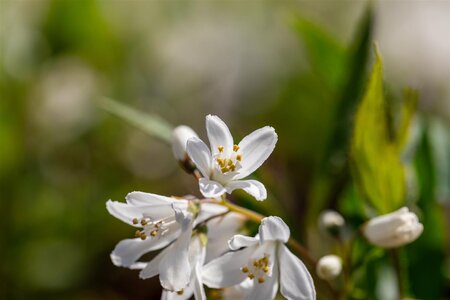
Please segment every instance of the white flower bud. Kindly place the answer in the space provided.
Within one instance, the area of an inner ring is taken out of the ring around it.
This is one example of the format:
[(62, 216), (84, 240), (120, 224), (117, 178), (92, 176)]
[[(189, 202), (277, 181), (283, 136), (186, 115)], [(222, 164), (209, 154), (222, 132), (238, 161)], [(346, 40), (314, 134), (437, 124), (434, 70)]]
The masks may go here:
[(180, 125), (173, 130), (172, 135), (172, 147), (173, 153), (176, 159), (182, 162), (185, 162), (188, 157), (187, 158), (186, 147), (187, 141), (192, 137), (198, 137), (198, 136), (193, 129), (189, 127), (184, 125)]
[(325, 210), (320, 214), (319, 219), (319, 226), (323, 231), (335, 236), (339, 234), (339, 230), (345, 225), (345, 221), (342, 215), (335, 211), (331, 210)]
[(326, 255), (319, 260), (316, 266), (316, 272), (319, 278), (326, 280), (328, 280), (332, 279), (336, 277), (341, 273), (342, 269), (342, 262), (340, 258), (338, 256), (334, 255)]
[(417, 215), (409, 210), (406, 206), (392, 213), (373, 218), (364, 225), (363, 232), (368, 241), (375, 245), (386, 248), (398, 247), (412, 242), (420, 236), (423, 230), (423, 226), (419, 221)]

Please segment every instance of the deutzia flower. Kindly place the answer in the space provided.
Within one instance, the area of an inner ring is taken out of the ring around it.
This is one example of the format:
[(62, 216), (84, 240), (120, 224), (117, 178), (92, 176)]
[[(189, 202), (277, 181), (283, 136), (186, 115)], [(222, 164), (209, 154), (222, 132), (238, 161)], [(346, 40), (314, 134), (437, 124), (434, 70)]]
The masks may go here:
[(241, 180), (255, 171), (269, 156), (272, 152), (277, 141), (277, 135), (272, 127), (266, 126), (255, 131), (243, 138), (239, 144), (234, 144), (232, 136), (226, 124), (217, 116), (208, 115), (206, 118), (206, 125), (207, 133), (211, 149), (209, 149), (205, 143), (196, 137), (189, 139), (187, 145), (187, 151), (189, 156), (203, 176), (199, 181), (200, 190), (204, 197), (209, 198), (217, 198), (226, 193), (230, 193), (236, 189), (242, 189), (254, 197), (258, 200), (264, 200), (267, 196), (267, 192), (263, 184), (255, 180)]
[[(133, 269), (140, 269), (144, 268), (141, 272), (141, 277), (147, 278), (156, 271), (153, 276), (159, 274), (161, 284), (166, 290), (175, 291), (181, 291), (189, 284), (192, 272), (189, 262), (189, 248), (193, 227), (213, 215), (224, 211), (225, 209), (213, 204), (201, 204), (200, 208), (192, 201), (171, 198), (158, 195), (139, 192), (131, 192), (126, 197), (126, 203), (116, 202), (110, 200), (106, 203), (108, 211), (114, 216), (128, 224), (141, 229), (136, 231), (136, 239), (126, 239), (119, 242), (111, 254), (112, 262), (117, 266), (127, 267)], [(151, 251), (159, 250), (167, 247), (149, 263), (136, 262), (141, 256)], [(197, 214), (198, 218), (194, 219)]]
[(423, 226), (419, 221), (417, 215), (409, 210), (406, 206), (400, 209), (391, 213), (379, 216), (372, 219), (365, 224), (363, 228), (363, 232), (366, 238), (373, 244), (381, 247), (388, 248), (398, 247), (412, 242), (420, 236), (423, 230)]
[(316, 294), (312, 278), (305, 266), (285, 245), (290, 235), (290, 230), (280, 217), (267, 217), (262, 220), (259, 230), (259, 234), (255, 237), (236, 235), (228, 242), (232, 251), (208, 263), (203, 269), (203, 280), (206, 285), (212, 288), (224, 288), (237, 285), (249, 279), (253, 281), (253, 286), (245, 299), (264, 300), (274, 299), (280, 286), (281, 294), (288, 299), (315, 299)]

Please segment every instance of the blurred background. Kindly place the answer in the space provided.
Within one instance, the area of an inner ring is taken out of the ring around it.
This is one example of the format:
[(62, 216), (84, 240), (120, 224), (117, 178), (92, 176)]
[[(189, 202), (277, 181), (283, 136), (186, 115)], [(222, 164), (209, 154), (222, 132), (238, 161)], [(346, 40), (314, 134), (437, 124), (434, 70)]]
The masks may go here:
[[(407, 195), (421, 209), (425, 232), (417, 242), (404, 249), (409, 261), (410, 292), (420, 299), (449, 299), (450, 266), (447, 228), (450, 217), (450, 1), (381, 1), (370, 8), (366, 1), (186, 1), (0, 0), (0, 267), (0, 299), (158, 299), (161, 290), (157, 279), (139, 280), (137, 272), (114, 267), (108, 255), (119, 240), (133, 235), (133, 230), (107, 213), (104, 203), (109, 199), (122, 200), (129, 191), (137, 190), (167, 195), (199, 194), (196, 183), (179, 168), (168, 145), (101, 109), (98, 102), (105, 96), (144, 112), (158, 115), (174, 125), (187, 124), (205, 138), (204, 118), (207, 113), (217, 114), (226, 122), (237, 140), (262, 125), (273, 125), (280, 137), (274, 153), (256, 175), (270, 190), (269, 199), (255, 209), (285, 217), (297, 238), (323, 255), (316, 232), (317, 216), (324, 208), (335, 208), (345, 213), (355, 225), (362, 222), (346, 161), (352, 114), (363, 93), (372, 60), (372, 41), (377, 41), (384, 60), (387, 99), (401, 99), (404, 87), (418, 89), (420, 96), (409, 161), (414, 174)], [(380, 280), (361, 282), (362, 299), (389, 299), (382, 293), (390, 284)], [(380, 261), (369, 273), (386, 280), (393, 273)], [(236, 197), (251, 207), (256, 203), (237, 193)]]

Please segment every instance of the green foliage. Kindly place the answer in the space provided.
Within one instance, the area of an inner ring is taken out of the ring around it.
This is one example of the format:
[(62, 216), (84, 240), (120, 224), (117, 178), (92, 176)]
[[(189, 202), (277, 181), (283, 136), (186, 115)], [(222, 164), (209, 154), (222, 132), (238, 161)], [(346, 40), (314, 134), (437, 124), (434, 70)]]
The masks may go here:
[(369, 204), (381, 214), (387, 213), (395, 210), (399, 208), (404, 204), (405, 196), (405, 170), (401, 160), (401, 155), (397, 140), (390, 137), (387, 117), (388, 111), (388, 105), (384, 98), (383, 79), (383, 71), (382, 60), (378, 50), (375, 50), (375, 62), (373, 68), (365, 94), (355, 116), (353, 138), (351, 148), (351, 153), (353, 161), (354, 177), (359, 186), (362, 193)]

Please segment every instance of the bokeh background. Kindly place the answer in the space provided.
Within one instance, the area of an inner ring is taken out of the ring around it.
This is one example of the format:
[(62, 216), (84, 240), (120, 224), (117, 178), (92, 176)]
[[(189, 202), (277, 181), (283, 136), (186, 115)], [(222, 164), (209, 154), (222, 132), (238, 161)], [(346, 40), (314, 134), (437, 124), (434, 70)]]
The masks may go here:
[[(158, 115), (174, 125), (187, 124), (205, 138), (204, 117), (209, 113), (220, 115), (238, 138), (263, 125), (274, 125), (280, 138), (275, 152), (257, 174), (270, 190), (269, 200), (255, 209), (285, 217), (297, 238), (319, 253), (325, 251), (316, 230), (317, 216), (324, 208), (340, 209), (356, 224), (362, 219), (355, 211), (355, 197), (345, 162), (352, 113), (363, 92), (372, 59), (372, 41), (376, 40), (384, 60), (387, 99), (398, 99), (407, 85), (420, 93), (412, 166), (418, 175), (408, 194), (423, 211), (424, 235), (404, 250), (409, 259), (410, 291), (419, 299), (449, 299), (450, 270), (448, 236), (450, 209), (450, 1), (382, 1), (370, 4), (364, 1), (178, 1), (0, 0), (0, 299), (158, 299), (160, 291), (157, 278), (141, 281), (135, 271), (113, 267), (108, 255), (119, 240), (133, 235), (133, 230), (107, 213), (104, 202), (109, 199), (122, 200), (129, 191), (138, 190), (168, 195), (198, 194), (196, 183), (179, 168), (168, 145), (103, 110), (100, 105), (102, 97), (108, 97), (147, 113)], [(392, 271), (380, 260), (369, 274), (375, 275), (365, 282), (363, 298), (388, 299)], [(249, 206), (256, 204), (239, 193), (238, 198)]]

